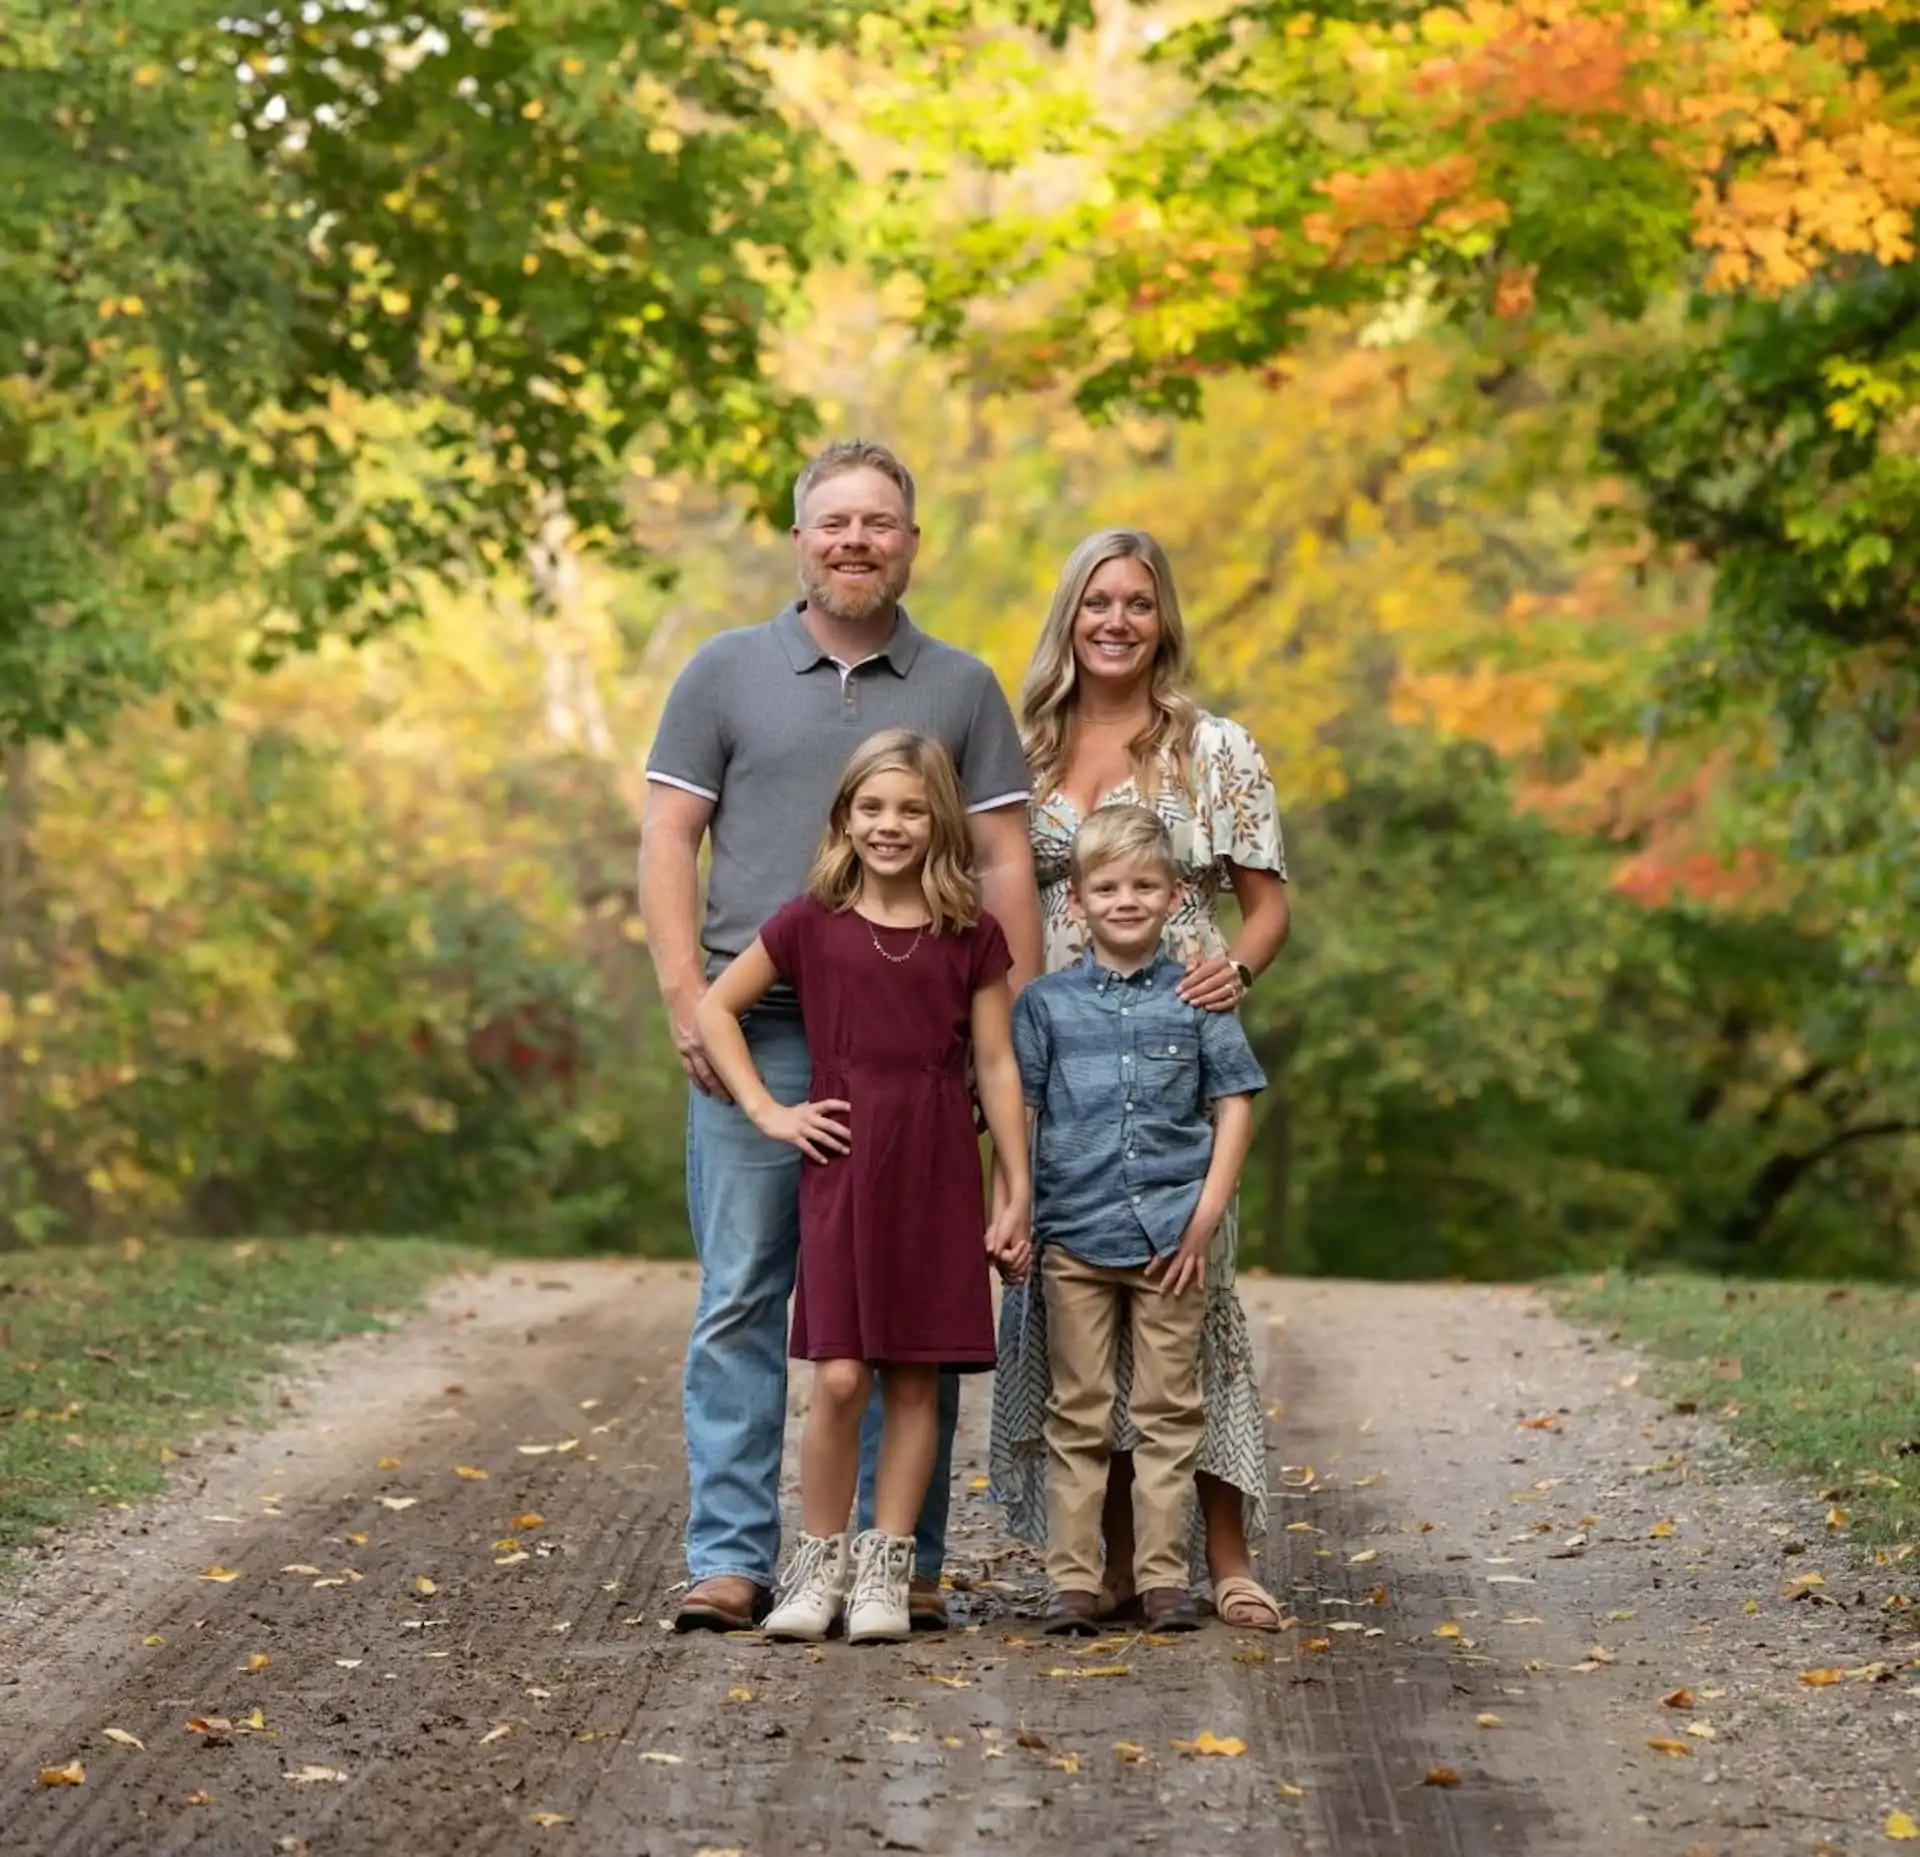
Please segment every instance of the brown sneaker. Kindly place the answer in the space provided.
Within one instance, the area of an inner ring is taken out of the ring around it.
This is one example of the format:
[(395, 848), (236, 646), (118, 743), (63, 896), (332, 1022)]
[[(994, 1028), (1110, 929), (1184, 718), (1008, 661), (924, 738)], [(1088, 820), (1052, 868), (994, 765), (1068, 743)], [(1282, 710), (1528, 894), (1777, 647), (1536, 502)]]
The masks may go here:
[(936, 1579), (916, 1575), (910, 1583), (908, 1604), (911, 1627), (914, 1632), (947, 1630), (950, 1622), (947, 1599)]
[(683, 1596), (673, 1621), (676, 1632), (753, 1630), (766, 1609), (769, 1594), (744, 1576), (721, 1575), (696, 1582)]
[(1098, 1636), (1100, 1631), (1098, 1596), (1092, 1593), (1062, 1590), (1051, 1594), (1041, 1617), (1042, 1630), (1049, 1635)]
[(1192, 1632), (1201, 1629), (1202, 1621), (1191, 1594), (1182, 1587), (1160, 1587), (1147, 1590), (1140, 1595), (1148, 1630), (1163, 1632)]

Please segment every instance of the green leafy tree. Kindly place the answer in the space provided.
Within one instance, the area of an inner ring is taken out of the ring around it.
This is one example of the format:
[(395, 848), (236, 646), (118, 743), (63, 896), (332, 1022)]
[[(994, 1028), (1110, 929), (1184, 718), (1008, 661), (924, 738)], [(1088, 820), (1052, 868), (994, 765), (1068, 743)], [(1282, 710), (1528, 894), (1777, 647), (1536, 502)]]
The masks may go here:
[[(239, 14), (189, 0), (110, 0), (83, 7), (8, 0), (0, 8), (0, 732), (27, 739), (97, 722), (131, 694), (163, 687), (178, 667), (174, 621), (182, 602), (245, 565), (261, 596), (250, 650), (262, 665), (333, 632), (357, 640), (418, 609), (424, 580), (516, 558), (557, 506), (587, 547), (631, 548), (626, 492), (633, 458), (772, 495), (792, 465), (806, 413), (768, 374), (763, 348), (826, 231), (836, 165), (773, 94), (768, 63), (785, 46), (839, 29), (833, 9), (767, 1), (534, 0), (509, 12), (454, 4), (332, 0)], [(407, 468), (371, 470), (365, 402), (389, 408), (385, 444)], [(251, 553), (261, 508), (279, 518), (284, 543), (263, 562)]]

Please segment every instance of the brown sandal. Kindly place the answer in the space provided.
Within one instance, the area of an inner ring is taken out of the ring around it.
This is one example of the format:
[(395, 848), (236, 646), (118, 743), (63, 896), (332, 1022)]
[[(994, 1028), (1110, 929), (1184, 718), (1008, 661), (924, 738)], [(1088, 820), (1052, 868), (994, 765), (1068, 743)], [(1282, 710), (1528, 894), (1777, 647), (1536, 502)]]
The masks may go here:
[(1191, 1594), (1182, 1587), (1161, 1587), (1146, 1590), (1141, 1596), (1145, 1621), (1149, 1630), (1163, 1632), (1193, 1632), (1201, 1629), (1202, 1621)]

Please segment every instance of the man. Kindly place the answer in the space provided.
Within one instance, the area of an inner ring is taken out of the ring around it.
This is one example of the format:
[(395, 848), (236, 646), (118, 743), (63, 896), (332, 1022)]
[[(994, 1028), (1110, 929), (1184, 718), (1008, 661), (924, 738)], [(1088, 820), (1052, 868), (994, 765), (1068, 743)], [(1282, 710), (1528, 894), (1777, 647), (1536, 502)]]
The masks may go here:
[[(827, 446), (796, 482), (794, 540), (803, 597), (766, 624), (720, 633), (697, 652), (672, 687), (650, 756), (641, 859), (641, 901), (658, 980), (690, 1086), (687, 1193), (702, 1285), (685, 1361), (684, 1407), (690, 1487), (687, 1551), (691, 1583), (675, 1619), (679, 1630), (748, 1628), (767, 1607), (779, 1544), (778, 1481), (785, 1421), (787, 1308), (797, 1266), (799, 1154), (760, 1135), (726, 1096), (698, 1043), (694, 1010), (711, 977), (754, 939), (765, 920), (802, 890), (838, 779), (851, 750), (883, 727), (910, 727), (944, 742), (966, 787), (985, 905), (1008, 934), (1015, 990), (1040, 969), (1040, 929), (1026, 824), (1028, 773), (1008, 703), (985, 664), (918, 631), (900, 605), (919, 543), (912, 476), (885, 446), (854, 439)], [(949, 1374), (940, 1387), (940, 1454), (917, 1536), (913, 1619), (921, 1629), (945, 1626), (941, 1574), (959, 1381)], [(782, 988), (745, 1022), (756, 1067), (782, 1102), (804, 1101), (811, 1067), (795, 1002)], [(709, 832), (713, 851), (703, 929), (698, 923), (698, 851)], [(876, 1425), (863, 1438), (862, 1527), (867, 1525)]]

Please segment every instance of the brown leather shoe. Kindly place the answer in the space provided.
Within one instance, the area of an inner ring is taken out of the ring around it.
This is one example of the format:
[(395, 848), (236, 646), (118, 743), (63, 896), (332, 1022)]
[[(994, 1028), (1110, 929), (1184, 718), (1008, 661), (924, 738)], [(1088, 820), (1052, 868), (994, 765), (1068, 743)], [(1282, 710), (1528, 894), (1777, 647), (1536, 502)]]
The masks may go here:
[(1202, 1621), (1192, 1596), (1184, 1587), (1160, 1587), (1146, 1590), (1141, 1595), (1145, 1621), (1149, 1630), (1163, 1632), (1193, 1632), (1201, 1629)]
[(1062, 1590), (1051, 1594), (1041, 1616), (1042, 1630), (1049, 1635), (1098, 1636), (1100, 1631), (1098, 1596), (1092, 1593)]
[(947, 1630), (950, 1622), (947, 1599), (937, 1580), (916, 1574), (909, 1584), (909, 1615), (911, 1629), (915, 1632)]
[(683, 1596), (674, 1618), (674, 1630), (683, 1633), (702, 1630), (722, 1632), (753, 1629), (766, 1610), (770, 1596), (767, 1591), (743, 1576), (721, 1575), (696, 1582)]

